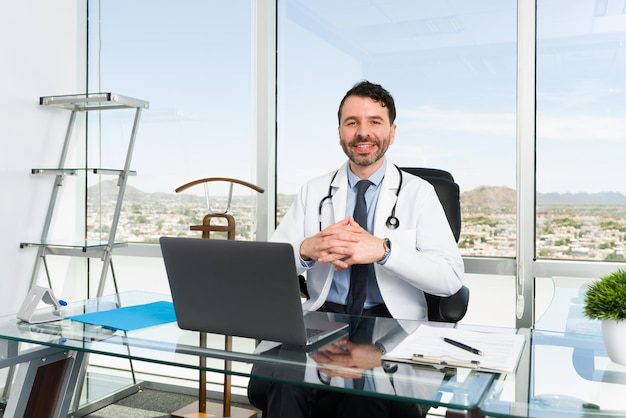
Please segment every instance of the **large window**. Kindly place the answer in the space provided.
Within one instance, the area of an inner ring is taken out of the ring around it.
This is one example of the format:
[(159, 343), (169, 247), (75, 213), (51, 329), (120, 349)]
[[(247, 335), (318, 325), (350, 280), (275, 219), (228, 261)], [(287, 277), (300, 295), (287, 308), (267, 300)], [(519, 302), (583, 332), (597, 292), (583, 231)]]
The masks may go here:
[(626, 261), (626, 164), (626, 110), (625, 106), (626, 74), (626, 7), (624, 1), (585, 1), (565, 2), (553, 0), (540, 0), (537, 5), (537, 227), (536, 235), (538, 258), (549, 258), (606, 261)]
[[(303, 0), (277, 0), (276, 24), (258, 17), (276, 4), (271, 0), (236, 0), (225, 2), (198, 0), (89, 0), (89, 92), (109, 91), (149, 101), (151, 109), (143, 111), (131, 168), (137, 172), (130, 180), (116, 238), (132, 244), (115, 255), (120, 288), (168, 291), (162, 263), (156, 245), (134, 245), (155, 242), (160, 235), (198, 235), (188, 230), (208, 212), (202, 185), (177, 194), (174, 189), (191, 181), (209, 177), (228, 177), (255, 183), (257, 170), (268, 174), (268, 189), (276, 178), (276, 214), (279, 221), (302, 184), (310, 178), (336, 169), (346, 159), (338, 144), (336, 110), (346, 90), (363, 78), (382, 84), (394, 95), (398, 109), (396, 140), (387, 154), (398, 165), (442, 168), (452, 172), (461, 189), (463, 224), (460, 244), (472, 297), (466, 318), (469, 323), (509, 326), (530, 326), (535, 318), (529, 308), (549, 304), (553, 276), (595, 277), (619, 266), (626, 253), (626, 167), (624, 91), (626, 20), (624, 0), (536, 0), (536, 145), (534, 139), (534, 103), (534, 52), (518, 61), (518, 55), (535, 43), (534, 2), (521, 0), (345, 0), (338, 2)], [(88, 165), (116, 169), (122, 164), (132, 119), (121, 111), (89, 115)], [(265, 206), (256, 204), (255, 192), (236, 185), (231, 212), (237, 220), (237, 239), (255, 239), (258, 223), (263, 234), (271, 234), (273, 192)], [(91, 179), (87, 193), (88, 237), (105, 240), (115, 184), (107, 177)], [(222, 210), (229, 190), (214, 185), (209, 191), (211, 208)], [(536, 207), (526, 193), (529, 176), (536, 185)], [(263, 106), (277, 103), (276, 116), (262, 117)], [(276, 144), (262, 136), (276, 126)], [(521, 149), (532, 148), (536, 168)], [(271, 80), (276, 52), (276, 96)], [(519, 126), (532, 135), (522, 137)]]
[(279, 2), (278, 39), (278, 192), (292, 197), (307, 179), (335, 169), (346, 159), (337, 140), (337, 108), (344, 93), (355, 83), (363, 79), (382, 84), (395, 98), (398, 113), (396, 139), (387, 154), (398, 166), (443, 168), (453, 174), (462, 191), (463, 226), (460, 244), (463, 255), (514, 257), (516, 232), (515, 202), (516, 172), (516, 0), (440, 1), (421, 0), (409, 2), (352, 0), (336, 3), (289, 0)]
[[(394, 95), (398, 109), (396, 140), (387, 154), (398, 165), (442, 168), (452, 172), (461, 189), (463, 224), (460, 247), (464, 257), (468, 281), (476, 281), (475, 291), (486, 274), (509, 282), (502, 304), (512, 309), (519, 300), (529, 307), (534, 277), (547, 278), (557, 275), (594, 277), (619, 264), (626, 252), (626, 169), (621, 163), (626, 157), (623, 94), (625, 17), (623, 0), (537, 0), (537, 32), (533, 2), (510, 0), (323, 1), (277, 0), (276, 26), (273, 21), (263, 28), (259, 16), (275, 5), (272, 0), (241, 0), (219, 3), (201, 0), (167, 1), (89, 0), (89, 91), (110, 91), (150, 101), (150, 109), (143, 112), (132, 167), (138, 174), (130, 178), (117, 238), (132, 242), (155, 242), (160, 235), (195, 235), (188, 226), (200, 223), (207, 209), (201, 185), (177, 195), (174, 190), (187, 182), (208, 177), (229, 177), (255, 183), (256, 172), (268, 173), (268, 189), (276, 177), (276, 214), (279, 221), (300, 187), (307, 179), (336, 169), (346, 159), (338, 144), (336, 111), (344, 92), (363, 78), (382, 84)], [(131, 121), (121, 113), (107, 112), (89, 118), (89, 165), (113, 168), (120, 166)], [(255, 239), (260, 218), (264, 235), (272, 232), (264, 223), (274, 212), (273, 204), (255, 205), (255, 192), (236, 186), (231, 211), (237, 219), (237, 239)], [(88, 235), (106, 239), (111, 183), (105, 176), (91, 183), (88, 192)], [(534, 120), (524, 118), (535, 110), (534, 52), (517, 62), (524, 45), (534, 45), (536, 32), (536, 145)], [(274, 76), (272, 69), (258, 65), (259, 56), (272, 62), (276, 52), (276, 89), (261, 84)], [(211, 207), (222, 209), (228, 189), (210, 189)], [(277, 114), (264, 119), (256, 103), (277, 104)], [(276, 144), (262, 137), (268, 125), (277, 129)], [(529, 176), (536, 186), (536, 196), (526, 194)], [(521, 149), (532, 149), (533, 165)], [(492, 300), (492, 288), (485, 287), (485, 296)], [(521, 136), (519, 126), (532, 135)], [(276, 174), (273, 159), (276, 149)]]
[[(112, 92), (148, 101), (151, 107), (142, 114), (131, 166), (138, 173), (130, 179), (115, 240), (135, 242), (154, 242), (162, 235), (199, 235), (189, 231), (189, 225), (201, 224), (203, 216), (208, 213), (204, 184), (208, 185), (211, 210), (224, 211), (229, 183), (215, 182), (200, 184), (177, 194), (176, 189), (194, 180), (216, 177), (229, 177), (254, 184), (256, 154), (254, 129), (253, 58), (253, 22), (254, 1), (236, 0), (222, 3), (200, 0), (169, 1), (165, 0), (108, 1), (91, 0), (89, 6), (89, 90)], [(88, 160), (91, 167), (119, 168), (123, 166), (133, 116), (116, 111), (90, 114)], [(88, 192), (88, 237), (96, 239), (107, 239), (117, 191), (116, 179), (102, 176), (91, 183)], [(238, 185), (233, 188), (234, 201), (229, 212), (237, 219), (237, 239), (253, 239), (256, 231), (256, 210), (255, 191)]]
[[(143, 258), (142, 248), (148, 247), (150, 255), (158, 254), (158, 245), (142, 246), (135, 243), (155, 243), (161, 235), (200, 236), (200, 232), (189, 230), (191, 225), (199, 225), (209, 210), (224, 212), (230, 183), (222, 182), (201, 183), (177, 194), (176, 189), (193, 181), (208, 178), (227, 177), (255, 184), (256, 142), (254, 123), (254, 0), (236, 0), (221, 2), (198, 0), (170, 1), (166, 0), (89, 0), (89, 92), (112, 92), (148, 101), (151, 109), (142, 111), (131, 167), (137, 173), (129, 179), (115, 240), (130, 242), (130, 256), (117, 256), (124, 251), (114, 250), (117, 287), (108, 279), (105, 293), (138, 289), (168, 294), (169, 288), (161, 258)], [(89, 113), (88, 166), (121, 169), (126, 155), (133, 113), (117, 110)], [(103, 176), (91, 179), (87, 192), (87, 236), (94, 239), (107, 239), (117, 191), (116, 177)], [(254, 239), (256, 232), (256, 192), (237, 183), (233, 188), (233, 202), (229, 211), (236, 219), (237, 239)], [(197, 387), (197, 372), (134, 362), (134, 370), (140, 377), (147, 372), (150, 381)], [(108, 358), (90, 358), (91, 364), (126, 371), (129, 362)], [(208, 373), (208, 382), (222, 384), (222, 376)], [(234, 376), (233, 385), (245, 388), (245, 379)], [(212, 335), (210, 342), (223, 345), (223, 339)], [(93, 259), (92, 271), (99, 271), (98, 260)], [(209, 204), (206, 199), (204, 184), (208, 186)]]

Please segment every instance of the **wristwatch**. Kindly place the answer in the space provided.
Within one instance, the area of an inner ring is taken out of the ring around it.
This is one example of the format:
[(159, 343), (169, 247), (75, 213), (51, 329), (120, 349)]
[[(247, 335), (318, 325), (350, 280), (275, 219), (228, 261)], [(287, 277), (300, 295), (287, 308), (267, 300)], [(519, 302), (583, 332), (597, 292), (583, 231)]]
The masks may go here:
[(379, 261), (380, 262), (386, 259), (389, 255), (391, 251), (391, 243), (389, 239), (388, 238), (384, 238), (383, 245), (385, 252), (383, 256)]

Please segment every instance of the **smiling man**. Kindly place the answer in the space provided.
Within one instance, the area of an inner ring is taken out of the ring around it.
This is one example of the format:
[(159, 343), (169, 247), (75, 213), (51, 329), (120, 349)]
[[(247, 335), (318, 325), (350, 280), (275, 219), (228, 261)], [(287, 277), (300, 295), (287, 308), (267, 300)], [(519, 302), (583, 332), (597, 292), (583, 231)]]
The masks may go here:
[[(427, 181), (402, 171), (385, 157), (386, 151), (394, 143), (396, 131), (396, 109), (392, 96), (380, 85), (365, 81), (357, 84), (345, 94), (338, 109), (339, 143), (349, 160), (337, 170), (311, 180), (305, 184), (272, 237), (272, 241), (291, 243), (294, 249), (294, 260), (299, 274), (306, 274), (309, 297), (302, 309), (354, 315), (420, 320), (428, 319), (424, 292), (442, 296), (452, 295), (462, 286), (463, 262), (443, 209), (434, 189)], [(265, 383), (261, 393), (268, 394), (264, 417), (308, 417), (317, 397), (323, 392), (275, 383)], [(336, 416), (412, 417), (424, 415), (427, 409), (414, 404), (404, 404), (367, 397), (327, 394), (336, 397)], [(251, 380), (250, 391), (258, 382)], [(377, 344), (382, 352), (385, 346)]]
[[(344, 98), (339, 111), (339, 132), (340, 144), (351, 162), (350, 169), (358, 176), (363, 179), (367, 178), (383, 164), (382, 160), (388, 148), (394, 141), (396, 126), (393, 122), (395, 118), (395, 109), (390, 109), (383, 103), (372, 98), (352, 95)], [(368, 172), (356, 172), (366, 170)]]

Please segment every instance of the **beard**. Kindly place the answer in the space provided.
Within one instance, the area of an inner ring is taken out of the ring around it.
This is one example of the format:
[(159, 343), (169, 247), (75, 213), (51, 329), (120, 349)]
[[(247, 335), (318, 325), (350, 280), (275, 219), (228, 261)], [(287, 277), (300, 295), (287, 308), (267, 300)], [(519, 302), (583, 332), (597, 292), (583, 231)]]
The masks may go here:
[[(388, 137), (381, 140), (370, 138), (358, 138), (348, 143), (341, 141), (341, 145), (344, 152), (351, 162), (359, 166), (369, 166), (380, 160), (385, 154), (390, 144), (390, 138)], [(362, 154), (355, 151), (355, 147), (359, 144), (365, 142), (372, 143), (375, 147), (375, 152), (366, 154)]]

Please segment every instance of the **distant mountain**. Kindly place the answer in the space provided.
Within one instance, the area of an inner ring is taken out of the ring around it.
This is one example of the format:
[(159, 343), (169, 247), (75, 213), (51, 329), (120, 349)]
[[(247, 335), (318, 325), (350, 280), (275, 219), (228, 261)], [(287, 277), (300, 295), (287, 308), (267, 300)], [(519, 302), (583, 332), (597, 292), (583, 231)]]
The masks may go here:
[[(149, 199), (153, 201), (165, 201), (172, 200), (193, 201), (199, 199), (199, 196), (189, 195), (179, 195), (175, 193), (167, 193), (163, 192), (147, 193), (133, 186), (127, 185), (124, 197), (127, 200), (144, 200)], [(108, 200), (117, 198), (119, 188), (116, 180), (105, 180), (100, 183), (100, 185), (94, 185), (88, 188), (88, 198), (93, 199), (100, 197)]]
[[(591, 205), (595, 204), (604, 205), (626, 205), (626, 196), (620, 193), (614, 192), (601, 192), (599, 193), (537, 193), (537, 204), (544, 205)], [(516, 205), (516, 197), (515, 190), (507, 187), (497, 186), (481, 186), (472, 190), (461, 193), (461, 202), (464, 207), (488, 207), (511, 208)]]
[[(88, 198), (94, 198), (100, 196), (107, 198), (116, 197), (118, 193), (119, 189), (117, 181), (111, 180), (105, 180), (98, 185), (94, 185), (88, 188)], [(125, 192), (125, 198), (134, 198), (139, 199), (145, 196), (146, 193), (134, 187), (127, 185)]]
[[(516, 204), (516, 197), (515, 190), (504, 186), (480, 186), (474, 189), (461, 193), (461, 202), (464, 207), (477, 207), (514, 208)], [(543, 205), (587, 205), (591, 204), (610, 205), (626, 205), (626, 196), (616, 192), (602, 192), (598, 193), (537, 193), (537, 203)], [(127, 186), (124, 198), (138, 200), (146, 198), (164, 200), (169, 200), (173, 198), (182, 199), (196, 199), (196, 196), (181, 195), (160, 192), (154, 193), (146, 193), (132, 186)], [(102, 182), (99, 188), (96, 184), (88, 189), (90, 199), (100, 195), (104, 198), (113, 198), (117, 196), (118, 188), (116, 181), (108, 180)]]
[(480, 186), (472, 190), (461, 193), (461, 203), (463, 207), (483, 207), (506, 208), (515, 208), (516, 204), (516, 199), (515, 190), (513, 189), (501, 186)]
[(552, 193), (538, 194), (537, 198), (537, 202), (541, 204), (570, 204), (574, 205), (585, 204), (622, 205), (626, 204), (626, 196), (620, 193), (614, 192), (601, 192), (592, 194), (588, 193)]

